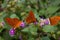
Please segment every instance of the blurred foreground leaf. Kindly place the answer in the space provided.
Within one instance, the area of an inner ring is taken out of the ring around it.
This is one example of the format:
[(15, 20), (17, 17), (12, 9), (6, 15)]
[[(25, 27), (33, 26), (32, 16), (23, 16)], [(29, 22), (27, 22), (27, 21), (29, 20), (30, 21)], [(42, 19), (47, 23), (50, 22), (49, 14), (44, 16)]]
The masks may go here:
[(58, 28), (53, 26), (47, 25), (46, 24), (43, 28), (43, 31), (46, 32), (55, 32), (57, 29)]

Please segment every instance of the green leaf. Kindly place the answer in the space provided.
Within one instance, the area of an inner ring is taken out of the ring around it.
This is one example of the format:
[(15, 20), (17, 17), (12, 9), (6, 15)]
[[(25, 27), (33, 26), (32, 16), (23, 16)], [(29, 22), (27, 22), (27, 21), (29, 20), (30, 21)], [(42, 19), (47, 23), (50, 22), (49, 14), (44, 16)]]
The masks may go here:
[(3, 28), (0, 28), (0, 34), (2, 32)]
[(51, 0), (51, 2), (50, 6), (54, 5), (52, 6), (58, 6), (60, 4), (60, 0)]
[(19, 17), (20, 20), (22, 20), (22, 18), (19, 10), (17, 9), (15, 14)]
[(27, 32), (25, 33), (29, 32), (29, 27), (26, 27), (28, 28), (24, 28), (24, 29), (20, 31), (25, 32)]
[(0, 18), (0, 22), (1, 22), (5, 21), (2, 19), (6, 16), (5, 12), (1, 12), (0, 14), (1, 14)]
[(30, 27), (30, 30), (28, 31), (30, 31), (32, 35), (37, 35), (37, 27)]
[(49, 37), (43, 37), (40, 39), (45, 40), (50, 40)]
[(40, 18), (38, 14), (39, 14), (35, 9), (34, 12), (35, 18), (37, 18), (37, 20), (40, 20)]
[(60, 7), (55, 6), (51, 6), (47, 8), (46, 12), (50, 14), (52, 14), (56, 12)]
[(2, 20), (4, 19), (0, 18), (0, 22), (4, 21)]
[(43, 27), (43, 31), (46, 32), (55, 32), (57, 29), (58, 28), (50, 25), (46, 25)]
[(22, 31), (27, 33), (31, 33), (32, 35), (36, 35), (37, 33), (37, 27), (34, 26), (32, 25), (28, 27), (23, 29)]
[(33, 40), (35, 39), (31, 37), (27, 40)]
[(60, 12), (58, 12), (54, 15), (56, 15), (60, 16)]
[(19, 18), (15, 15), (17, 14), (13, 14), (9, 16), (12, 18)]
[(1, 36), (0, 39), (0, 40), (4, 40)]
[(8, 1), (4, 0), (4, 3), (2, 5), (3, 8), (7, 6), (7, 2)]
[(35, 0), (31, 0), (29, 1), (33, 4), (37, 3), (37, 1)]
[(46, 12), (46, 10), (42, 9), (39, 11), (40, 15), (44, 15)]
[(3, 40), (12, 40), (12, 37), (10, 37), (9, 32), (7, 29), (6, 33), (5, 31), (2, 37), (5, 39)]
[(6, 23), (4, 26), (4, 28), (8, 29), (7, 30), (11, 29), (11, 26)]

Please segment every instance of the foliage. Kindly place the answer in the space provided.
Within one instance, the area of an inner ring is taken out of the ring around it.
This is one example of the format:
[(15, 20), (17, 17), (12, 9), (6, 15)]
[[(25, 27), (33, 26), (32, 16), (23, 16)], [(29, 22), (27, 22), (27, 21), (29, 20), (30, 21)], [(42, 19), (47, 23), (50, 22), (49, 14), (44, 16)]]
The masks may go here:
[[(46, 18), (48, 18), (53, 16), (60, 16), (60, 0), (2, 0), (0, 1), (0, 24), (1, 22), (4, 22), (4, 25), (2, 26), (0, 25), (0, 40), (18, 40), (19, 39), (19, 35), (22, 35), (22, 40), (36, 40), (37, 38), (38, 40), (50, 40), (51, 39), (53, 40), (56, 39), (57, 40), (59, 38), (59, 35), (60, 33), (59, 32), (60, 32), (60, 28), (59, 27), (60, 27), (60, 24), (56, 25), (57, 26), (45, 25), (45, 26), (43, 26), (42, 28), (39, 25), (41, 24), (39, 24), (40, 21), (40, 17), (39, 16), (43, 16), (44, 15)], [(9, 35), (9, 30), (11, 29), (11, 26), (7, 24), (7, 22), (5, 20), (6, 17), (10, 17), (10, 18), (18, 18), (19, 20), (21, 20), (21, 21), (25, 21), (25, 18), (28, 16), (28, 14), (31, 9), (34, 12), (35, 17), (37, 20), (38, 21), (38, 24), (37, 25), (34, 25), (33, 23), (26, 25), (26, 27), (23, 28), (19, 28), (17, 29), (14, 37), (12, 37)], [(54, 34), (55, 36), (52, 36)], [(6, 29), (5, 31), (4, 29)], [(39, 30), (39, 32), (37, 32)], [(44, 33), (46, 33), (45, 35)], [(52, 38), (50, 38), (52, 36)], [(52, 39), (53, 37), (54, 39)], [(41, 35), (43, 35), (41, 36)], [(48, 35), (46, 36), (46, 35)], [(2, 27), (2, 28), (1, 28)]]

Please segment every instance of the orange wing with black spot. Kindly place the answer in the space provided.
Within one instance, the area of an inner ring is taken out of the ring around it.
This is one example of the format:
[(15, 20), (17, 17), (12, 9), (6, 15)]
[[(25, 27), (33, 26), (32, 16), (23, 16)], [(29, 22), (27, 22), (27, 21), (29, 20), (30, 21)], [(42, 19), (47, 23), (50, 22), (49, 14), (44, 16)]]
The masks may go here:
[(26, 19), (27, 24), (29, 24), (33, 22), (36, 22), (36, 19), (34, 15), (33, 11), (30, 11), (28, 17)]
[(51, 25), (55, 25), (58, 24), (59, 20), (60, 22), (60, 16), (56, 16), (49, 18), (50, 19), (50, 23)]
[(5, 18), (6, 22), (13, 28), (15, 28), (15, 29), (19, 27), (22, 22), (23, 21), (18, 20), (20, 19), (14, 18)]

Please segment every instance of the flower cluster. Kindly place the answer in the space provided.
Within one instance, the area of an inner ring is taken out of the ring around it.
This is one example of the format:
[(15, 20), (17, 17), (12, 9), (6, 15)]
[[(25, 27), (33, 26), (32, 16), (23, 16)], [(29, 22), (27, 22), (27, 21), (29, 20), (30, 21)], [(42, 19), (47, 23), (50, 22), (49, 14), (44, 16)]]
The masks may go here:
[(40, 26), (49, 25), (50, 23), (49, 19), (41, 19)]

